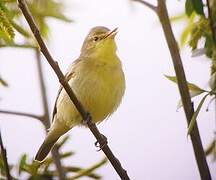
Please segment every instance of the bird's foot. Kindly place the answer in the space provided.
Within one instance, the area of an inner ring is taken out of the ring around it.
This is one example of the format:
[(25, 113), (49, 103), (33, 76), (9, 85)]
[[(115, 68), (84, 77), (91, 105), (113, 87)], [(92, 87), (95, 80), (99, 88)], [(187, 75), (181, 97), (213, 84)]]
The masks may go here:
[(100, 141), (96, 141), (95, 144), (96, 147), (100, 149), (97, 149), (97, 151), (100, 151), (104, 146), (108, 144), (108, 142), (106, 136), (105, 137), (102, 133), (101, 136), (101, 143), (98, 142)]

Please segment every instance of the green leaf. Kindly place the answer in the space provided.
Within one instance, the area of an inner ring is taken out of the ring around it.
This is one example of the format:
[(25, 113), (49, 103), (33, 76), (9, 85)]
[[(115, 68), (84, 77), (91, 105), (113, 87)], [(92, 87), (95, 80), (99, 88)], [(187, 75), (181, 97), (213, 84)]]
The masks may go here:
[(194, 10), (197, 14), (201, 15), (204, 15), (203, 7), (203, 3), (202, 0), (186, 0), (185, 5), (185, 12), (190, 18), (190, 16)]
[[(66, 166), (65, 169), (66, 174), (67, 173), (71, 173), (71, 172), (75, 173), (79, 171), (80, 172), (83, 168), (75, 166)], [(92, 172), (87, 175), (85, 175), (93, 179), (99, 179), (103, 178), (99, 175), (93, 172)]]
[[(201, 94), (205, 92), (209, 92), (205, 90), (192, 83), (187, 82), (188, 87), (189, 89), (190, 97), (192, 98)], [(175, 83), (177, 83), (177, 78), (175, 76), (171, 76), (165, 75), (166, 78)], [(182, 100), (179, 100), (177, 106), (177, 110), (182, 107)]]
[(185, 45), (186, 44), (188, 40), (190, 35), (191, 35), (192, 29), (193, 29), (195, 25), (194, 20), (196, 16), (196, 14), (194, 13), (192, 13), (189, 18), (187, 24), (187, 25), (183, 30), (180, 37), (180, 45), (182, 48), (184, 44)]
[(19, 176), (24, 169), (24, 167), (26, 164), (27, 155), (25, 154), (23, 155), (22, 155), (19, 162), (19, 166), (18, 170)]
[(191, 32), (192, 27), (193, 26), (189, 25), (182, 31), (180, 38), (180, 46), (183, 47), (186, 43)]
[(215, 148), (216, 150), (216, 140), (214, 139), (208, 146), (205, 151), (206, 156), (207, 156), (213, 153), (214, 151)]
[(0, 77), (0, 85), (2, 85), (6, 87), (8, 87), (8, 84), (5, 80)]
[(208, 82), (209, 85), (212, 91), (213, 90), (216, 88), (216, 72), (214, 72), (211, 76)]
[(11, 21), (11, 23), (14, 28), (15, 29), (21, 34), (26, 37), (28, 38), (31, 37), (30, 33), (23, 28), (18, 24), (13, 21)]
[(65, 9), (64, 5), (61, 1), (45, 0), (47, 1), (42, 0), (38, 0), (36, 1), (28, 1), (28, 6), (33, 16), (35, 21), (38, 26), (42, 36), (45, 38), (48, 38), (49, 32), (49, 27), (47, 22), (47, 18), (53, 18), (58, 19), (62, 21), (69, 22), (71, 22), (71, 20), (64, 15), (64, 9)]
[(203, 3), (202, 0), (186, 0), (185, 5), (185, 11), (188, 16), (192, 16), (191, 15), (194, 10), (197, 14), (201, 15), (204, 15), (203, 7)]
[(194, 10), (194, 8), (192, 0), (186, 0), (185, 5), (185, 11), (188, 17), (189, 16), (190, 16)]
[(171, 22), (175, 22), (180, 21), (186, 18), (187, 18), (187, 17), (184, 12), (179, 14), (178, 14), (174, 16), (170, 17), (170, 20)]
[[(205, 92), (207, 91), (201, 91), (203, 92), (199, 91), (193, 91), (189, 90), (190, 98), (192, 98), (201, 94)], [(181, 99), (180, 99), (177, 105), (177, 110), (183, 106), (182, 101)]]
[(204, 15), (203, 7), (203, 3), (202, 0), (192, 0), (193, 6), (194, 9), (196, 13), (200, 15)]
[(25, 163), (23, 169), (25, 171), (34, 176), (37, 175), (37, 172), (41, 164), (40, 162), (32, 160), (32, 163), (30, 164)]
[(206, 36), (205, 39), (205, 43), (204, 47), (206, 50), (206, 56), (210, 58), (212, 57), (213, 52), (213, 48), (214, 44), (213, 40), (211, 36)]
[(87, 176), (92, 172), (102, 166), (106, 163), (107, 163), (108, 159), (107, 161), (107, 158), (105, 158), (103, 159), (94, 165), (86, 169), (83, 169), (77, 172), (77, 173), (75, 176), (68, 178), (72, 180), (78, 179), (84, 176)]
[(209, 94), (206, 94), (201, 100), (196, 110), (193, 115), (189, 125), (188, 128), (187, 136), (188, 135), (192, 132), (192, 131), (196, 121), (198, 115), (205, 100)]
[(11, 43), (15, 35), (13, 28), (5, 12), (0, 8), (0, 38), (4, 39), (5, 41), (9, 43), (10, 41)]
[[(75, 152), (69, 151), (68, 152), (60, 153), (60, 159), (68, 158), (69, 157), (75, 154), (73, 153)], [(43, 162), (43, 164), (48, 164), (49, 165), (53, 162), (53, 158), (51, 157), (47, 157)]]
[(4, 164), (3, 160), (2, 153), (0, 153), (0, 169), (3, 171), (5, 171)]
[[(189, 90), (190, 91), (191, 91), (197, 95), (203, 93), (203, 92), (207, 92), (207, 91), (203, 89), (192, 83), (187, 82), (187, 83)], [(177, 78), (175, 76), (171, 76), (165, 75), (166, 78), (173, 82), (177, 83)]]
[[(190, 98), (192, 98), (201, 94), (202, 93), (198, 93), (190, 91), (189, 90)], [(177, 106), (177, 110), (181, 108), (183, 106), (181, 98), (178, 102)]]
[(174, 76), (164, 75), (166, 78), (173, 82), (177, 83), (177, 78)]

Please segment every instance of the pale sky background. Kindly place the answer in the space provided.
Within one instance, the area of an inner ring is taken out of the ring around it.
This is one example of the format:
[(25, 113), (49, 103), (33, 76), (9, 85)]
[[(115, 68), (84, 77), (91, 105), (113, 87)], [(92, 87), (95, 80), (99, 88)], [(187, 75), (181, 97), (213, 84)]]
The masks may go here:
[[(186, 179), (194, 180), (199, 179), (199, 175), (193, 152), (190, 138), (186, 138), (187, 128), (185, 116), (182, 109), (176, 112), (176, 106), (179, 99), (179, 94), (176, 85), (165, 78), (164, 74), (174, 75), (171, 59), (163, 33), (156, 16), (152, 11), (140, 4), (135, 3), (131, 4), (126, 0), (81, 0), (67, 0), (66, 13), (76, 22), (69, 24), (50, 19), (50, 28), (52, 32), (50, 36), (49, 47), (50, 51), (64, 72), (69, 64), (78, 57), (81, 45), (89, 29), (95, 26), (102, 25), (111, 28), (119, 27), (119, 33), (116, 38), (118, 49), (118, 53), (122, 61), (126, 78), (127, 89), (122, 103), (117, 112), (112, 115), (107, 122), (102, 123), (98, 126), (101, 131), (108, 139), (109, 144), (114, 153), (119, 159), (131, 178), (135, 180), (147, 179), (152, 180), (179, 180)], [(1, 62), (0, 72), (10, 85), (7, 89), (1, 87), (0, 96), (0, 109), (14, 110), (42, 114), (38, 79), (33, 51), (21, 49), (0, 49)], [(45, 136), (43, 126), (37, 121), (33, 119), (0, 114), (0, 124), (4, 143), (7, 149), (9, 162), (16, 164), (21, 154), (26, 153), (33, 158)], [(65, 164), (76, 165), (87, 167), (99, 160), (104, 156), (102, 152), (96, 152), (94, 145), (95, 139), (88, 129), (80, 128), (75, 128), (69, 132), (71, 138), (63, 150), (74, 150), (77, 154), (64, 162)], [(181, 52), (188, 80), (206, 88), (209, 75), (210, 62), (203, 57), (191, 58), (190, 49), (184, 48)], [(198, 118), (200, 131), (204, 147), (212, 140), (215, 127), (214, 105), (210, 106), (210, 112), (205, 112), (207, 101)], [(59, 85), (57, 78), (46, 61), (43, 61), (47, 89), (49, 97), (50, 114), (52, 110)], [(109, 163), (96, 171), (102, 174), (105, 180), (120, 179)], [(170, 1), (168, 3), (170, 15), (181, 13), (184, 9), (184, 1)], [(212, 163), (211, 156), (208, 161), (213, 179), (216, 179), (216, 163)], [(178, 39), (184, 23), (176, 23), (173, 28)], [(199, 102), (197, 97), (195, 103)]]

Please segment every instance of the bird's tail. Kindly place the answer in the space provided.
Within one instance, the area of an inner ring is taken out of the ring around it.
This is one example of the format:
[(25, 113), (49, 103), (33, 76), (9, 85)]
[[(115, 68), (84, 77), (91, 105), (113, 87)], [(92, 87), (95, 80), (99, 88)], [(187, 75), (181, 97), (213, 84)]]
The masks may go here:
[(52, 139), (54, 138), (49, 138), (49, 135), (48, 135), (41, 146), (40, 147), (35, 157), (35, 160), (39, 161), (43, 161), (46, 157), (54, 145), (58, 139), (59, 137)]
[(54, 123), (50, 129), (49, 133), (48, 133), (46, 138), (45, 139), (43, 143), (40, 147), (35, 157), (35, 160), (39, 161), (43, 161), (46, 157), (52, 148), (59, 138), (59, 137), (65, 133), (70, 129), (65, 126), (60, 126), (58, 123), (57, 126), (55, 120)]

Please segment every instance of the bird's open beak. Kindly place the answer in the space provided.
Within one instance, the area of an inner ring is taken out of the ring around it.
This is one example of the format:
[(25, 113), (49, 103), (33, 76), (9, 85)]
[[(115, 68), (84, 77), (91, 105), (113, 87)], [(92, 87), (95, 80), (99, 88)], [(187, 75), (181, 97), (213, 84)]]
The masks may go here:
[(114, 38), (118, 32), (118, 30), (117, 32), (118, 28), (117, 28), (113, 29), (113, 30), (108, 32), (105, 36), (104, 39), (109, 38)]

